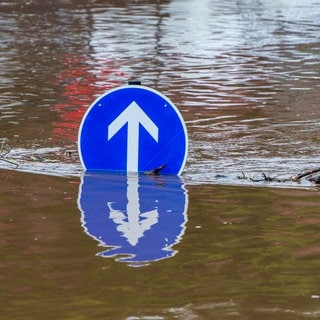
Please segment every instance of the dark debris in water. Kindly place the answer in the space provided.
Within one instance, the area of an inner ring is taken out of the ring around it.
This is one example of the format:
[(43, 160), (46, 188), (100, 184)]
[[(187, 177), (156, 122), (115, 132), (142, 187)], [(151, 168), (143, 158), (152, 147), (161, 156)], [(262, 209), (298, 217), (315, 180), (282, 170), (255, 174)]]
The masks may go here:
[(282, 183), (291, 182), (295, 182), (299, 183), (302, 179), (305, 179), (316, 184), (320, 184), (320, 168), (316, 168), (316, 169), (309, 170), (294, 176), (291, 176), (287, 178), (283, 178), (273, 177), (269, 176), (264, 173), (263, 172), (260, 178), (259, 178), (247, 176), (243, 171), (240, 176), (237, 176), (237, 179), (242, 180), (248, 180), (252, 182), (273, 182)]
[(159, 175), (161, 170), (163, 170), (167, 165), (165, 164), (163, 165), (162, 165), (152, 170), (144, 172), (144, 174), (149, 175)]

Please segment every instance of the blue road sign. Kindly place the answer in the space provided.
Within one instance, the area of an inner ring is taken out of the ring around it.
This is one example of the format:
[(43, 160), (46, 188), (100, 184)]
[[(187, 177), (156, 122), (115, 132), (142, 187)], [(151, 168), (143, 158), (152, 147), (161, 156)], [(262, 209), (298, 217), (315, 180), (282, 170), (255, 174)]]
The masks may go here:
[(188, 196), (181, 178), (174, 175), (155, 176), (134, 174), (117, 174), (90, 172), (83, 175), (79, 191), (78, 204), (82, 214), (81, 219), (85, 232), (99, 242), (99, 248), (106, 247), (96, 255), (103, 257), (110, 257), (130, 265), (139, 266), (155, 261), (172, 257), (178, 252), (172, 247), (180, 242), (185, 231), (187, 220)]
[(130, 85), (117, 88), (107, 92), (96, 100), (87, 111), (81, 123), (79, 132), (78, 143), (80, 159), (86, 171), (92, 171), (100, 170), (105, 171), (136, 172), (150, 171), (160, 166), (166, 165), (161, 172), (169, 174), (181, 174), (186, 161), (188, 143), (187, 130), (181, 115), (178, 110), (170, 100), (160, 93), (148, 87), (137, 85)]

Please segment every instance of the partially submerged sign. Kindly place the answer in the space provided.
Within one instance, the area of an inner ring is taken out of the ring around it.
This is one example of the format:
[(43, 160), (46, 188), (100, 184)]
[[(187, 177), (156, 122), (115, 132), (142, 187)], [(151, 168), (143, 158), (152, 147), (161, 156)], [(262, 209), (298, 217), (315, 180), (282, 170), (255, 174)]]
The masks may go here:
[(187, 131), (182, 117), (175, 105), (164, 95), (148, 87), (137, 85), (128, 85), (111, 90), (100, 97), (93, 103), (87, 111), (82, 121), (79, 132), (78, 143), (80, 157), (82, 164), (86, 171), (105, 171), (138, 172), (150, 171), (163, 166), (163, 173), (180, 175), (186, 162), (188, 144)]

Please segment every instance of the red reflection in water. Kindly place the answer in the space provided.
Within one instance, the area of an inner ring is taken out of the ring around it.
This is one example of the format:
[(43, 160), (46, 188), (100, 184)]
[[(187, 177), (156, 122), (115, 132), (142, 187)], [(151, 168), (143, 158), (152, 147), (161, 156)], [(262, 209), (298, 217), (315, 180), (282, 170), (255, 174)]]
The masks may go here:
[(57, 85), (63, 85), (63, 92), (61, 96), (63, 101), (52, 106), (50, 109), (56, 111), (60, 118), (60, 121), (52, 123), (53, 127), (53, 138), (74, 142), (77, 140), (78, 129), (83, 116), (87, 109), (94, 101), (98, 96), (110, 89), (120, 85), (127, 77), (125, 73), (121, 72), (115, 62), (110, 59), (97, 59), (80, 56), (69, 55), (65, 55), (64, 68), (58, 75)]

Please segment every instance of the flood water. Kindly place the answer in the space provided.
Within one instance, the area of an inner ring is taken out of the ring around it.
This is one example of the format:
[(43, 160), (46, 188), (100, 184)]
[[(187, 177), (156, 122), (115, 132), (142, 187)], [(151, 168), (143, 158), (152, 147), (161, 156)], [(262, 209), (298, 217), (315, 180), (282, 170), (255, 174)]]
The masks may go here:
[[(320, 0), (227, 0), (103, 1), (99, 0), (15, 1), (0, 1), (0, 158), (1, 302), (0, 319), (282, 319), (312, 319), (320, 317), (319, 190), (310, 182), (271, 183), (260, 181), (263, 173), (275, 177), (290, 176), (319, 167), (320, 93)], [(142, 83), (163, 93), (176, 105), (185, 120), (189, 139), (189, 151), (186, 165), (181, 177), (83, 174), (77, 152), (78, 127), (85, 111), (98, 96), (115, 87), (127, 84), (129, 79), (140, 79)]]

